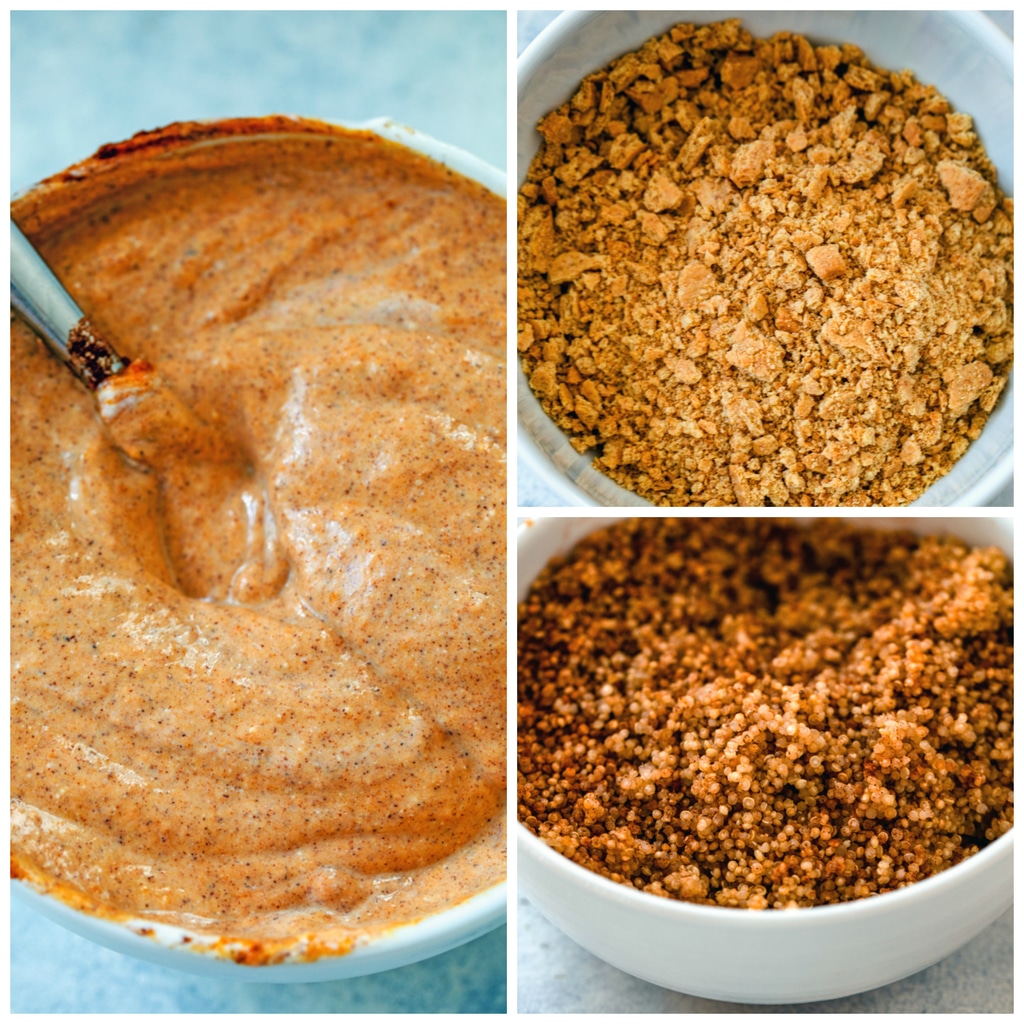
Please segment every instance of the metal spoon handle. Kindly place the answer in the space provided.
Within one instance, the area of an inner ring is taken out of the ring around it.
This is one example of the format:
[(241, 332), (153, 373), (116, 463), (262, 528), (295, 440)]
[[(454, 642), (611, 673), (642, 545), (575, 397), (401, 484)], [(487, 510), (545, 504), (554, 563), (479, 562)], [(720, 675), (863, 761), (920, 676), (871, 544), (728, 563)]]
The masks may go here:
[(41, 337), (51, 350), (84, 384), (93, 389), (107, 377), (120, 373), (126, 364), (110, 345), (95, 332), (79, 307), (17, 225), (11, 219), (11, 305), (32, 329)]

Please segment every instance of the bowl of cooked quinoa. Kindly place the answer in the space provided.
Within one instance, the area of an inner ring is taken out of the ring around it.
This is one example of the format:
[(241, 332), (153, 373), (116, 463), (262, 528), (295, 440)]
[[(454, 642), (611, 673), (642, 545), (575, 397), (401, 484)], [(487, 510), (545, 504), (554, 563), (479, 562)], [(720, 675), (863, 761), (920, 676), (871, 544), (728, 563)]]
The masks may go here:
[(667, 12), (564, 12), (523, 52), (518, 64), (518, 449), (528, 471), (567, 505), (748, 506), (979, 505), (991, 501), (1012, 478), (1012, 361), (1013, 101), (1012, 42), (979, 12)]
[(518, 553), (518, 877), (523, 894), (572, 939), (612, 965), (656, 984), (707, 998), (769, 1004), (836, 998), (888, 984), (937, 962), (977, 935), (1012, 903), (1013, 741), (1012, 520), (989, 518), (813, 519), (651, 517), (529, 520), (520, 530)]

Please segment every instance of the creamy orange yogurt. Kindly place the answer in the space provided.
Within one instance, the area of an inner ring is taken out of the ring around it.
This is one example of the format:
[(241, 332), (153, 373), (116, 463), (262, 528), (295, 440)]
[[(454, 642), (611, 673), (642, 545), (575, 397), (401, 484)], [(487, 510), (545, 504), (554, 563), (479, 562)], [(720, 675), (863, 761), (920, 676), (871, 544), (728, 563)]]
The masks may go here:
[[(505, 706), (505, 202), (427, 159), (370, 135), (284, 120), (173, 127), (104, 152), (16, 201), (12, 213), (103, 333), (130, 358), (150, 360), (185, 405), (238, 455), (219, 461), (194, 451), (197, 474), (139, 466), (116, 418), (105, 428), (90, 397), (20, 322), (12, 320), (12, 871), (92, 912), (146, 918), (259, 944), (315, 932), (347, 943), (452, 904), (504, 878)], [(192, 508), (189, 487), (223, 468), (225, 486)]]

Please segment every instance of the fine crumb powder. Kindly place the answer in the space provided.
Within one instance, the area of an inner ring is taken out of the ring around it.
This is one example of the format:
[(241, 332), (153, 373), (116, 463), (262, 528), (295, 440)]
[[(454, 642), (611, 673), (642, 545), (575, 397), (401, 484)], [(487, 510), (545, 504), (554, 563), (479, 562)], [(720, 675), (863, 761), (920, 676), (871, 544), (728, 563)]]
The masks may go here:
[(972, 549), (956, 539), (857, 528), (820, 521), (805, 528), (769, 520), (641, 519), (601, 529), (543, 571), (519, 610), (518, 818), (552, 848), (598, 874), (656, 895), (726, 907), (775, 908), (838, 903), (896, 889), (956, 865), (1012, 826), (1012, 577), (1006, 556), (994, 548)]
[(896, 505), (909, 503), (950, 469), (979, 434), (1005, 385), (1012, 355), (1012, 203), (995, 188), (996, 174), (973, 130), (972, 119), (910, 73), (875, 69), (854, 45), (815, 46), (791, 32), (756, 40), (736, 20), (699, 27), (682, 24), (584, 79), (573, 97), (537, 125), (544, 140), (519, 195), (519, 347), (523, 369), (543, 408), (580, 452), (595, 450), (595, 468), (657, 505)]

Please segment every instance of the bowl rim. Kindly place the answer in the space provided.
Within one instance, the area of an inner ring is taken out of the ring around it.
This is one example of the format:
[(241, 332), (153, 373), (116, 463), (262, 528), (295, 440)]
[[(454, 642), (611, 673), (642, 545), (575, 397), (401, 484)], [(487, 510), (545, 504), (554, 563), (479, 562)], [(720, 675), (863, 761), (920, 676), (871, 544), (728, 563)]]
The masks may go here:
[(709, 906), (655, 895), (609, 879), (585, 868), (552, 849), (539, 837), (517, 820), (515, 824), (518, 855), (534, 862), (546, 874), (561, 879), (565, 885), (584, 892), (593, 898), (612, 903), (636, 913), (649, 913), (693, 924), (717, 924), (738, 923), (742, 917), (744, 927), (765, 930), (794, 928), (806, 925), (821, 925), (907, 909), (914, 902), (941, 897), (944, 890), (963, 881), (971, 874), (983, 873), (1013, 857), (1013, 828), (971, 856), (943, 871), (893, 891), (835, 904), (787, 908), (770, 908), (762, 911), (733, 907)]
[[(517, 454), (531, 474), (544, 486), (560, 497), (563, 506), (606, 508), (620, 507), (661, 508), (616, 484), (609, 478), (603, 478), (602, 483), (613, 490), (618, 501), (601, 502), (576, 482), (559, 462), (571, 464), (575, 475), (588, 470), (590, 460), (570, 449), (568, 437), (541, 409), (527, 382), (516, 352), (517, 412)], [(606, 10), (565, 10), (560, 13), (533, 38), (517, 59), (517, 101), (521, 102), (537, 69), (590, 21), (613, 12)], [(989, 466), (975, 475), (951, 503), (938, 507), (954, 508), (987, 506), (1013, 478), (1014, 454), (1012, 413), (1014, 374), (1011, 366), (1006, 386), (986, 424), (986, 430), (999, 409), (1010, 409), (1009, 444)], [(1013, 41), (980, 10), (941, 10), (932, 13), (951, 18), (990, 50), (1000, 65), (1013, 78)], [(559, 434), (562, 442), (556, 455), (547, 451), (524, 423), (524, 404), (529, 408), (534, 418), (543, 416)], [(741, 11), (678, 11), (679, 20), (695, 19), (716, 20), (752, 13)], [(906, 507), (934, 507), (923, 503), (927, 490)], [(929, 490), (947, 478), (948, 472), (930, 485)], [(876, 11), (880, 14), (898, 14), (894, 11)], [(660, 10), (654, 13), (669, 15), (669, 10)], [(516, 188), (522, 183), (517, 173)]]
[[(219, 940), (217, 934), (168, 925), (150, 919), (119, 915), (105, 916), (77, 908), (26, 878), (11, 877), (11, 896), (72, 931), (111, 949), (193, 973), (228, 974), (242, 980), (293, 983), (359, 976), (399, 967), (438, 955), (500, 927), (507, 919), (508, 883), (508, 845), (506, 828), (506, 875), (502, 879), (443, 908), (359, 937), (351, 948), (306, 959), (286, 957), (282, 961), (248, 966), (232, 959), (230, 939)], [(462, 149), (386, 116), (351, 122), (289, 115), (267, 115), (244, 118), (215, 118), (175, 124), (199, 129), (200, 137), (175, 143), (172, 152), (184, 152), (193, 147), (248, 141), (275, 136), (293, 137), (306, 131), (316, 138), (317, 130), (368, 133), (426, 157), (505, 200), (508, 191), (505, 171)], [(95, 162), (95, 153), (76, 165), (15, 192), (12, 202), (63, 177), (70, 170)], [(132, 138), (164, 136), (174, 124)], [(266, 122), (266, 131), (251, 130), (260, 121)], [(130, 139), (110, 146), (132, 148)], [(233, 124), (240, 126), (236, 131), (217, 131)]]
[(357, 942), (351, 949), (310, 959), (290, 959), (264, 964), (246, 964), (232, 959), (230, 941), (220, 945), (216, 936), (137, 917), (113, 919), (79, 910), (49, 892), (41, 890), (26, 879), (11, 878), (11, 897), (78, 935), (128, 955), (192, 973), (227, 976), (246, 981), (287, 983), (355, 977), (411, 964), (445, 952), (502, 926), (507, 917), (507, 878), (433, 914), (397, 924)]
[(338, 136), (345, 133), (370, 134), (423, 155), (460, 175), (476, 182), (503, 199), (507, 197), (507, 173), (471, 153), (387, 116), (381, 116), (357, 121), (333, 120), (285, 114), (269, 114), (241, 117), (213, 118), (174, 122), (155, 129), (140, 131), (128, 139), (103, 145), (94, 153), (62, 170), (15, 191), (11, 196), (12, 204), (37, 192), (42, 192), (95, 173), (114, 158), (120, 159), (131, 158), (148, 150), (158, 157), (202, 147), (277, 137), (286, 138), (306, 137), (310, 138)]
[[(523, 87), (522, 79), (527, 74), (532, 74), (538, 64), (558, 48), (561, 35), (573, 33), (593, 18), (609, 12), (605, 10), (563, 10), (536, 35), (517, 58), (517, 96), (521, 96)], [(951, 16), (979, 37), (993, 50), (1002, 65), (1013, 74), (1013, 41), (982, 10), (941, 10), (934, 13)], [(681, 20), (701, 17), (705, 14), (712, 14), (717, 20), (736, 16), (741, 17), (749, 11), (720, 11), (708, 12), (680, 10)], [(658, 13), (671, 13), (666, 9)], [(875, 13), (887, 13), (883, 10)]]

